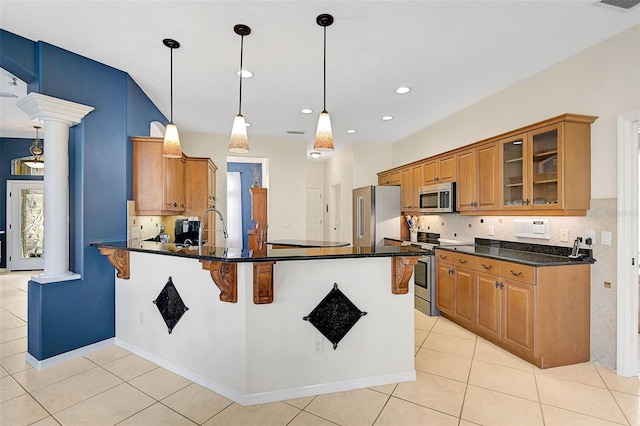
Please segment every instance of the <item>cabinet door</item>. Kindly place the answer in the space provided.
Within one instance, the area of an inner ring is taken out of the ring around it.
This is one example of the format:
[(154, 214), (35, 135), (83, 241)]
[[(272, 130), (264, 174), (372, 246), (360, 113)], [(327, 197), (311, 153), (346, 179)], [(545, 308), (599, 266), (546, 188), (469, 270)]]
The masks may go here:
[(423, 169), (423, 173), (424, 177), (423, 182), (424, 185), (429, 185), (434, 184), (438, 182), (439, 172), (439, 161), (435, 158), (424, 163)]
[(402, 176), (401, 175), (401, 170), (394, 170), (396, 171), (391, 171), (389, 174), (389, 184), (392, 185), (401, 185)]
[(471, 269), (456, 267), (455, 270), (454, 303), (454, 315), (461, 325), (465, 325), (470, 328), (473, 325), (474, 317), (474, 295), (475, 273), (476, 272)]
[(474, 148), (459, 153), (458, 158), (458, 177), (456, 190), (457, 208), (460, 211), (474, 210), (476, 194), (476, 156)]
[(452, 182), (456, 181), (456, 158), (453, 154), (449, 156), (444, 157), (439, 160), (439, 170), (438, 181), (439, 183), (448, 182)]
[(185, 210), (185, 162), (184, 158), (173, 159), (171, 158), (163, 158), (164, 172), (164, 210), (171, 211), (181, 212)]
[(454, 316), (454, 287), (453, 289), (454, 282), (452, 273), (453, 269), (451, 264), (436, 262), (436, 305), (439, 310), (445, 313)]
[(389, 176), (390, 176), (388, 172), (386, 173), (379, 173), (378, 176), (378, 185), (390, 185), (390, 180)]
[(401, 190), (402, 208), (403, 211), (417, 211), (419, 207), (419, 187), (422, 181), (422, 165), (415, 165), (402, 169), (402, 176)]
[(503, 278), (502, 299), (502, 342), (518, 353), (533, 356), (534, 332), (534, 320), (535, 286), (517, 281)]
[(419, 189), (423, 181), (423, 165), (417, 165), (412, 167), (412, 205), (414, 210), (419, 209)]
[(562, 139), (562, 124), (557, 124), (537, 129), (528, 133), (528, 137), (530, 154), (530, 164), (531, 168), (529, 172), (531, 191), (531, 209), (559, 209), (562, 205), (562, 192), (560, 186), (562, 179), (562, 159), (559, 141)]
[(497, 210), (499, 207), (499, 191), (498, 180), (499, 176), (498, 151), (497, 143), (494, 142), (477, 148), (478, 164), (477, 184), (476, 186), (477, 192), (476, 207), (480, 210)]
[(501, 181), (502, 188), (501, 195), (502, 210), (521, 210), (527, 208), (527, 202), (529, 198), (527, 189), (529, 182), (527, 171), (528, 156), (525, 148), (527, 146), (526, 133), (499, 141), (500, 151), (500, 160), (502, 172)]
[(500, 277), (495, 275), (477, 272), (476, 274), (475, 289), (476, 294), (475, 307), (476, 308), (474, 326), (479, 332), (483, 333), (496, 340), (500, 340), (501, 330), (501, 309), (500, 304), (501, 300)]

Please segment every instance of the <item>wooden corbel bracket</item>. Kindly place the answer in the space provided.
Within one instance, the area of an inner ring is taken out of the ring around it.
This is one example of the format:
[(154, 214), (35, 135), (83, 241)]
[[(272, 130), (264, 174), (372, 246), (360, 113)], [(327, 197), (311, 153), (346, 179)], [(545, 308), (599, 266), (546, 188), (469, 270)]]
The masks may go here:
[(273, 267), (275, 260), (270, 262), (257, 262), (253, 264), (253, 298), (254, 304), (268, 304), (273, 302), (274, 291), (273, 288)]
[(211, 278), (220, 290), (220, 300), (224, 302), (237, 303), (237, 264), (233, 262), (225, 262), (201, 260), (203, 269), (210, 271)]
[(129, 251), (125, 250), (104, 247), (100, 247), (99, 250), (101, 255), (105, 255), (110, 263), (117, 271), (117, 277), (121, 279), (130, 279), (130, 262)]
[(408, 282), (413, 272), (413, 266), (417, 264), (419, 258), (415, 256), (396, 256), (391, 258), (392, 266), (391, 289), (393, 294), (407, 294), (409, 290), (408, 286)]

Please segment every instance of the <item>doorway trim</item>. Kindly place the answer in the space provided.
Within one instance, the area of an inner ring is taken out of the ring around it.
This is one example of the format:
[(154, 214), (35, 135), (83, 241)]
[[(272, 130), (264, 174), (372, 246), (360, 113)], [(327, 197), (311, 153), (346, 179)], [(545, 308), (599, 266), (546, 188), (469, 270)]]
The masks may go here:
[(638, 375), (638, 299), (639, 295), (638, 284), (638, 188), (639, 184), (638, 165), (639, 156), (638, 131), (640, 119), (640, 109), (629, 113), (618, 115), (617, 122), (617, 235), (617, 338), (616, 370), (618, 375), (629, 377)]

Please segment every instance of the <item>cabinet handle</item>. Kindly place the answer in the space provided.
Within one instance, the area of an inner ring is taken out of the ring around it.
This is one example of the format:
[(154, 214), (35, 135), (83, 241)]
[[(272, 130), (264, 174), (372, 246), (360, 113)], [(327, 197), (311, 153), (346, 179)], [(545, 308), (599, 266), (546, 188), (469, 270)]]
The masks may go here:
[(504, 288), (504, 284), (502, 283), (500, 283), (500, 288), (503, 289)]
[(520, 276), (522, 275), (522, 271), (517, 272), (517, 273), (512, 270), (510, 270), (510, 273), (515, 276)]
[(440, 253), (439, 257), (442, 259), (446, 259), (448, 257), (445, 255), (441, 255)]
[(174, 208), (177, 207), (177, 202), (174, 202), (173, 205)]
[(455, 272), (453, 269), (449, 269), (448, 273), (453, 275)]
[(462, 259), (458, 259), (459, 263), (464, 264), (468, 263), (467, 262), (467, 260)]
[(525, 202), (527, 206), (528, 205), (530, 204), (530, 200), (527, 198)]
[(484, 269), (489, 270), (493, 269), (492, 268), (492, 265), (485, 265), (483, 262), (481, 265)]
[(495, 283), (495, 288), (497, 288), (501, 285), (500, 284), (497, 280)]

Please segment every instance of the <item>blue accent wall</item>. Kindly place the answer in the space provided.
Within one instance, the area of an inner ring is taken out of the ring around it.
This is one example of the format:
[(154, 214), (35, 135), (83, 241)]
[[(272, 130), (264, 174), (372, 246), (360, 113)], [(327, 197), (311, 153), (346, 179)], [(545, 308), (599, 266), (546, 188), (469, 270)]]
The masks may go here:
[[(11, 176), (11, 160), (30, 155), (29, 149), (34, 139), (8, 138), (0, 138), (0, 230), (6, 231), (6, 198), (7, 180), (42, 180), (43, 176)], [(0, 234), (0, 241), (1, 245), (0, 256), (0, 268), (6, 268), (6, 261), (7, 257), (6, 248), (6, 234)]]
[[(17, 75), (16, 69), (33, 67), (29, 56), (33, 54), (39, 93), (94, 107), (93, 111), (83, 118), (82, 123), (71, 128), (69, 140), (70, 250), (70, 269), (83, 277), (79, 280), (43, 284), (30, 281), (28, 289), (28, 352), (37, 359), (41, 360), (110, 338), (115, 336), (115, 282), (114, 269), (105, 257), (100, 255), (98, 249), (90, 246), (91, 242), (126, 240), (126, 201), (132, 197), (132, 149), (131, 136), (148, 135), (150, 121), (169, 122), (127, 73), (41, 41), (26, 43), (24, 38), (0, 30), (2, 45), (2, 64), (8, 64), (6, 70)], [(12, 44), (5, 50), (5, 43)]]
[(258, 184), (262, 184), (261, 180), (262, 166), (260, 163), (245, 163), (227, 162), (227, 172), (240, 172), (241, 180), (241, 192), (242, 214), (242, 224), (243, 248), (249, 248), (247, 231), (251, 229), (252, 225), (255, 225), (251, 219), (251, 195), (250, 188), (253, 182), (252, 166), (257, 167), (260, 174)]

